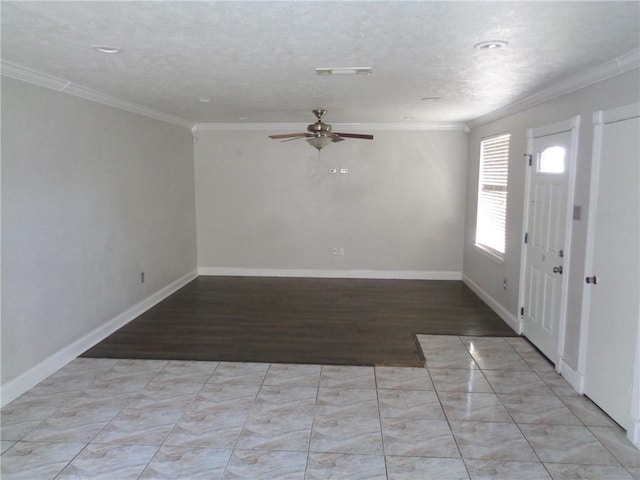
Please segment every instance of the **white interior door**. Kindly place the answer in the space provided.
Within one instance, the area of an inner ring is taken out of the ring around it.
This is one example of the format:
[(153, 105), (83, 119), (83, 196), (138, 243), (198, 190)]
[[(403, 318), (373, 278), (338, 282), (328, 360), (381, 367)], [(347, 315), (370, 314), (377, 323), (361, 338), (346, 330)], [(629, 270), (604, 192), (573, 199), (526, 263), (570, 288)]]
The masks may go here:
[(564, 260), (566, 256), (569, 232), (568, 203), (574, 155), (577, 127), (556, 133), (551, 126), (544, 129), (537, 129), (532, 132), (530, 140), (531, 158), (528, 177), (526, 240), (524, 259), (523, 334), (528, 338), (558, 367), (563, 340), (564, 322), (564, 313), (566, 309), (566, 266)]
[(587, 251), (585, 297), (587, 327), (586, 363), (584, 369), (584, 393), (627, 430), (632, 427), (632, 385), (634, 373), (640, 313), (640, 188), (640, 120), (635, 106), (635, 117), (619, 120), (614, 116), (608, 124), (605, 118), (596, 128), (596, 138), (594, 156), (589, 225), (590, 232)]

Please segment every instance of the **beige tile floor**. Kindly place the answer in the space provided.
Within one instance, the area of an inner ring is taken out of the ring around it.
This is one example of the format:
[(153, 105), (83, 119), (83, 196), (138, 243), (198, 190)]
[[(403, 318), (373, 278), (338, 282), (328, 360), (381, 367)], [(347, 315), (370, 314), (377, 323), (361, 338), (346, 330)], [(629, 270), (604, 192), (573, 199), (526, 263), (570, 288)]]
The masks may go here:
[(586, 398), (578, 395), (524, 339), (419, 335), (427, 368), (407, 368), (97, 359), (78, 358), (1, 410), (2, 479), (269, 479), (378, 479), (497, 480), (640, 479), (640, 452), (626, 440), (624, 432)]

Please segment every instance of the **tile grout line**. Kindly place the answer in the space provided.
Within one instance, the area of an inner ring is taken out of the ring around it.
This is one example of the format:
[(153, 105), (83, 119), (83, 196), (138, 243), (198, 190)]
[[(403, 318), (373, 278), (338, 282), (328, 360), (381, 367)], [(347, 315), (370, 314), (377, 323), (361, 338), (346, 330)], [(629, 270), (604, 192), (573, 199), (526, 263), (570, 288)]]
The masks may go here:
[[(177, 420), (173, 426), (169, 431), (162, 442), (158, 447), (156, 451), (147, 464), (143, 469), (137, 478), (141, 478), (146, 470), (147, 470), (160, 451), (161, 447), (167, 446), (165, 443), (173, 431), (174, 431), (185, 416), (187, 411), (191, 407), (190, 402), (183, 411), (181, 416)], [(215, 372), (219, 366), (221, 362), (215, 361), (210, 363), (216, 364), (194, 397), (194, 401), (202, 391)], [(230, 457), (227, 463), (230, 461), (231, 455)], [(156, 376), (160, 374), (161, 370)], [(167, 366), (169, 363), (167, 361)]]
[(376, 368), (374, 365), (374, 381), (376, 393), (376, 398), (378, 413), (378, 421), (380, 426), (380, 430), (382, 451), (382, 458), (384, 463), (385, 473), (385, 478), (388, 480), (389, 476), (388, 471), (387, 459), (384, 437), (382, 426), (382, 413), (380, 410), (380, 403), (378, 383), (378, 377)]
[[(623, 468), (628, 469), (629, 467), (622, 462), (615, 453), (610, 450), (593, 432), (592, 429), (595, 426), (589, 426), (585, 425), (585, 426), (594, 437), (613, 458), (620, 463), (620, 464)], [(602, 427), (605, 428), (614, 428), (612, 427)]]
[(445, 420), (450, 433), (453, 440), (455, 444), (461, 460), (466, 472), (469, 479), (471, 479), (471, 475), (468, 468), (461, 450), (457, 439), (453, 432), (450, 421), (449, 416), (444, 408), (444, 406), (440, 397), (440, 393), (438, 392), (432, 379), (429, 371), (427, 367), (425, 367), (430, 379), (431, 379), (434, 390), (433, 390), (438, 400), (441, 409), (442, 409)]
[(319, 397), (320, 385), (322, 377), (322, 373), (325, 365), (320, 365), (320, 373), (318, 379), (318, 383), (316, 389), (316, 396), (312, 413), (312, 418), (311, 427), (309, 435), (309, 442), (307, 450), (307, 457), (306, 461), (304, 475), (306, 479), (309, 466), (311, 451), (311, 442), (313, 435), (316, 417), (316, 410)]
[[(543, 462), (538, 453), (532, 446), (530, 441), (522, 429), (520, 425), (539, 425), (535, 422), (530, 424), (517, 422), (513, 416), (504, 405), (498, 394), (497, 396), (499, 402), (511, 417), (514, 423), (538, 459), (540, 464), (543, 466), (548, 473), (550, 477), (553, 477), (551, 473), (544, 462)], [(552, 390), (544, 379), (521, 354), (521, 352), (517, 351), (513, 346), (507, 342), (511, 348), (526, 364), (529, 368), (548, 389), (552, 392), (552, 396), (560, 400), (563, 405), (568, 408), (564, 401)], [(589, 427), (579, 418), (574, 414), (580, 423), (582, 427), (586, 428), (597, 441), (615, 460), (619, 462), (620, 466), (625, 467), (619, 460), (593, 433)], [(583, 464), (563, 463), (567, 465), (581, 465)], [(548, 462), (552, 464), (557, 462)], [(552, 426), (556, 424), (548, 424)], [(545, 424), (539, 424), (544, 426)]]
[[(492, 389), (495, 393), (498, 400), (507, 413), (511, 418), (514, 424), (531, 450), (537, 458), (539, 462), (548, 474), (551, 479), (552, 477), (551, 472), (549, 471), (537, 452), (533, 447), (531, 443), (520, 426), (520, 425), (506, 407), (502, 401), (499, 395), (495, 390), (493, 386), (487, 379)], [(518, 357), (522, 359), (532, 372), (534, 372), (539, 379), (546, 385), (540, 376), (535, 372), (533, 370), (529, 364), (512, 345), (507, 342), (512, 351), (516, 353)], [(481, 370), (482, 374), (486, 377), (482, 368)]]
[[(547, 473), (551, 479), (554, 477), (547, 467), (540, 457), (538, 453), (534, 448), (530, 441), (525, 434), (520, 425), (506, 407), (503, 402), (499, 395), (496, 392), (496, 397), (500, 403), (510, 416), (518, 430), (522, 436), (529, 446), (529, 447), (536, 457), (542, 467)], [(533, 369), (513, 346), (509, 344), (510, 348), (522, 359), (529, 368), (533, 371)], [(543, 379), (535, 372), (534, 372), (539, 379), (546, 385)]]
[[(113, 420), (115, 418), (126, 409), (129, 404), (133, 402), (135, 398), (134, 396), (130, 401), (123, 405), (88, 442), (79, 442), (84, 444), (84, 445), (73, 458), (66, 463), (53, 479), (61, 478), (60, 476), (66, 468), (67, 468), (90, 446), (95, 439)], [(88, 388), (89, 389), (101, 378), (105, 376), (110, 372), (118, 373), (114, 368), (117, 363), (116, 361), (112, 366), (96, 378), (86, 387), (82, 391), (84, 394)], [(135, 393), (136, 397), (142, 390), (144, 390), (160, 371), (161, 369), (140, 389), (129, 393)], [(49, 418), (65, 408), (64, 407), (60, 407), (51, 415), (47, 418)], [(49, 443), (76, 443), (74, 442), (46, 442)], [(159, 446), (157, 446), (156, 453), (158, 452)], [(45, 423), (46, 419), (40, 423)], [(126, 394), (130, 392), (122, 392)], [(165, 362), (166, 365), (169, 362)]]
[[(228, 469), (231, 464), (243, 431), (246, 426), (256, 401), (264, 385), (264, 381), (266, 378), (268, 372), (271, 367), (272, 363), (268, 363), (268, 367), (267, 368), (254, 398), (252, 406), (248, 413), (236, 439), (234, 445), (231, 449), (231, 454), (223, 472), (223, 478), (227, 478)], [(250, 363), (254, 363), (252, 362), (240, 362), (245, 364)], [(226, 362), (229, 363), (238, 363), (236, 362)]]

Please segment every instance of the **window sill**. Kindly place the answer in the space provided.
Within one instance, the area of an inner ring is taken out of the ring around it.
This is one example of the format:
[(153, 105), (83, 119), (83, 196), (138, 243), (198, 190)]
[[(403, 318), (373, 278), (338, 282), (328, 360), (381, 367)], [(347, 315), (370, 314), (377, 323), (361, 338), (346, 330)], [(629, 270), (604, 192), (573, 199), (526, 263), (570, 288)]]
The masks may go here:
[(482, 254), (496, 263), (501, 265), (504, 264), (504, 254), (498, 252), (490, 248), (480, 244), (474, 244), (475, 248), (481, 252)]

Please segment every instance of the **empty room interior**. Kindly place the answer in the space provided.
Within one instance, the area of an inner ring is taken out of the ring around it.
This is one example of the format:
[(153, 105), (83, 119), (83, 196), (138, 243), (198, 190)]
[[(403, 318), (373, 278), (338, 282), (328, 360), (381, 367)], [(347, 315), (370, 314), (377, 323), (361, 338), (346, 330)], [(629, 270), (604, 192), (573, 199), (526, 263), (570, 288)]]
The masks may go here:
[(1, 392), (2, 479), (232, 479), (640, 479), (640, 1), (517, 2), (363, 1), (26, 2), (1, 0)]

